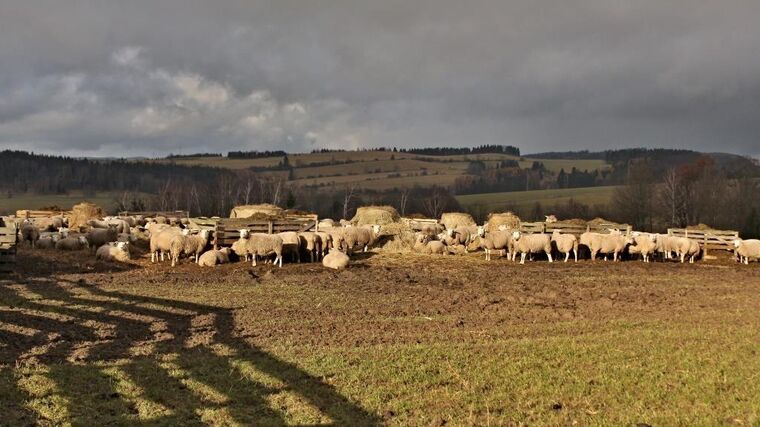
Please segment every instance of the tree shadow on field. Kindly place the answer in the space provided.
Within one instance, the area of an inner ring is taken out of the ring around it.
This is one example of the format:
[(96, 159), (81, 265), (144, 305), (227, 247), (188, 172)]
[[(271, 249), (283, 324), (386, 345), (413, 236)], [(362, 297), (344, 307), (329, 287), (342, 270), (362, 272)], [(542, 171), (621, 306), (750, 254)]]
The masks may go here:
[(341, 395), (335, 388), (291, 363), (280, 359), (236, 337), (234, 312), (230, 309), (163, 298), (148, 297), (101, 289), (82, 280), (73, 281), (43, 277), (9, 280), (0, 277), (0, 405), (5, 413), (0, 423), (18, 424), (70, 422), (75, 425), (140, 425), (228, 424), (232, 423), (277, 425), (329, 423), (355, 425), (379, 425), (381, 420)]

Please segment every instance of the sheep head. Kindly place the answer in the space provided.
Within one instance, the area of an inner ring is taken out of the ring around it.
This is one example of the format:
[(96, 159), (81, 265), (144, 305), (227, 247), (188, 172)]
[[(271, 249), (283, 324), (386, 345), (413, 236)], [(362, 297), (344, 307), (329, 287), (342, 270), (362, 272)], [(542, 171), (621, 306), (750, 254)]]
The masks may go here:
[(477, 229), (477, 235), (482, 237), (483, 236), (485, 235), (485, 227), (483, 226), (478, 226)]
[(238, 231), (240, 235), (240, 238), (246, 238), (248, 236), (249, 232), (247, 229), (242, 229), (238, 230)]
[(514, 240), (519, 240), (521, 236), (521, 233), (518, 231), (514, 231), (512, 234), (513, 241)]
[(735, 248), (737, 248), (741, 245), (742, 241), (741, 239), (735, 239), (733, 242)]

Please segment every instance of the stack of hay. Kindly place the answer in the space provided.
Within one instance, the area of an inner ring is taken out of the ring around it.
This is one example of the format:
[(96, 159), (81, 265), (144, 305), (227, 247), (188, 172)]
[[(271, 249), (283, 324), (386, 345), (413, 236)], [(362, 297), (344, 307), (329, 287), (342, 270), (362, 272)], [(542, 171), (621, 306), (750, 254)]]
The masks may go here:
[(504, 213), (493, 213), (489, 214), (488, 219), (486, 223), (485, 230), (488, 231), (497, 231), (499, 228), (499, 226), (505, 225), (508, 229), (519, 230), (520, 226), (521, 220), (517, 215), (511, 212), (506, 212)]
[(702, 223), (699, 223), (701, 224), (687, 226), (686, 229), (691, 230), (698, 230), (702, 231), (709, 230), (714, 230), (714, 228), (706, 224)]
[(367, 206), (358, 208), (356, 214), (350, 222), (354, 225), (380, 225), (384, 226), (390, 224), (394, 224), (400, 222), (400, 217), (396, 209), (390, 206)]
[(88, 221), (92, 219), (98, 219), (103, 218), (104, 214), (101, 208), (94, 204), (86, 202), (81, 203), (73, 206), (69, 220), (69, 229), (75, 229), (86, 226)]
[(387, 224), (382, 226), (380, 232), (377, 246), (384, 251), (399, 253), (403, 253), (412, 251), (416, 238), (415, 231), (405, 223), (399, 222)]
[(258, 220), (259, 219), (267, 220), (271, 218), (278, 218), (283, 216), (283, 209), (275, 205), (269, 204), (259, 204), (257, 205), (245, 205), (234, 207), (230, 214), (230, 218), (250, 218)]
[(440, 223), (444, 225), (446, 229), (453, 229), (459, 226), (469, 226), (476, 225), (476, 223), (471, 215), (466, 213), (454, 212), (444, 213), (442, 214)]

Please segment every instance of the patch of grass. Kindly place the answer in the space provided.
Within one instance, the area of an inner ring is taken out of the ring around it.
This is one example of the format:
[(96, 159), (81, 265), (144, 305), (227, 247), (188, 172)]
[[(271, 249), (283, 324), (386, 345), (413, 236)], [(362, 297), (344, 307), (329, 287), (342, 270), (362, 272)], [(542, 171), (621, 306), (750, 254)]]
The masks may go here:
[(511, 207), (524, 210), (531, 208), (537, 201), (544, 207), (554, 206), (566, 203), (571, 199), (577, 202), (589, 205), (600, 205), (609, 203), (617, 186), (605, 186), (603, 187), (596, 187), (561, 189), (539, 190), (519, 192), (486, 193), (482, 194), (460, 195), (455, 197), (462, 206), (468, 208), (481, 207), (487, 211), (499, 211)]

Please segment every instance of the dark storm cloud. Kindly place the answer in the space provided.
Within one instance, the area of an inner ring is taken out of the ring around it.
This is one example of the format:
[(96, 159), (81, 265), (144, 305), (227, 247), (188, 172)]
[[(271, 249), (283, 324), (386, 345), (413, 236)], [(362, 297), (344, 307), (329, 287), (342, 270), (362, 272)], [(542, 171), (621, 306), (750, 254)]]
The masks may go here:
[(171, 1), (89, 2), (53, 1), (4, 2), (0, 8), (0, 146), (89, 155), (139, 155), (178, 152), (284, 148), (295, 151), (324, 147), (514, 144), (525, 152), (640, 146), (677, 147), (760, 155), (760, 72), (760, 30), (754, 21), (760, 14), (758, 1), (611, 1), (607, 0), (462, 2), (449, 0), (361, 2), (351, 1)]

